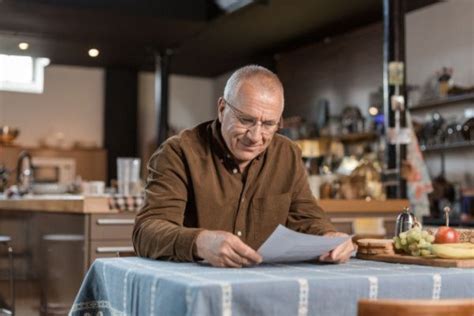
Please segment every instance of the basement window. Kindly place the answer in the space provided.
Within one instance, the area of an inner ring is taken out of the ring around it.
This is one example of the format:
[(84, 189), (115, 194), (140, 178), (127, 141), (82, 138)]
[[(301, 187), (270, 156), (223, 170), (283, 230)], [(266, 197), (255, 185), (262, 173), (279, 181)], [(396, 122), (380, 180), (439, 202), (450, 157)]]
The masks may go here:
[(31, 93), (42, 93), (44, 88), (44, 69), (49, 63), (49, 58), (38, 58), (27, 56), (6, 55), (0, 54), (0, 90)]

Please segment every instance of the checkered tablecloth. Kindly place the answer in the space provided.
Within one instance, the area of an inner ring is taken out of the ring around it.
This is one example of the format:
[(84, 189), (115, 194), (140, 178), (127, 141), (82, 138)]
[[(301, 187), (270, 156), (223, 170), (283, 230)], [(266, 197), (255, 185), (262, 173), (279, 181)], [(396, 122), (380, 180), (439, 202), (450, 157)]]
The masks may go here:
[(71, 315), (163, 315), (299, 315), (322, 315), (355, 316), (357, 312), (357, 301), (362, 298), (429, 299), (474, 298), (474, 269), (445, 268), (377, 262), (352, 259), (349, 263), (340, 265), (303, 263), (295, 264), (264, 264), (254, 267), (238, 269), (214, 268), (200, 263), (179, 263), (159, 261), (133, 257), (126, 258), (100, 259), (95, 261), (84, 280), (71, 311)]
[(135, 212), (139, 210), (140, 210), (141, 206), (142, 205), (144, 200), (144, 196), (142, 195), (113, 195), (109, 197), (109, 208), (111, 209), (115, 209), (120, 211), (129, 212)]

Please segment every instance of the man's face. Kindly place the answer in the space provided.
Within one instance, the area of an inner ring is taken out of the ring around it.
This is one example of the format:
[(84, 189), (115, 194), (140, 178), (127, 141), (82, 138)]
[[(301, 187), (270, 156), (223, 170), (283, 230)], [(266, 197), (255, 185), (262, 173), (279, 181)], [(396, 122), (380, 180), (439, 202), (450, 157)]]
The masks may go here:
[(244, 81), (240, 86), (233, 100), (225, 100), (220, 98), (218, 104), (218, 114), (221, 125), (221, 132), (224, 140), (228, 148), (241, 167), (245, 166), (252, 160), (264, 151), (269, 145), (274, 135), (278, 128), (278, 124), (283, 110), (283, 100), (282, 91), (278, 90), (265, 89), (258, 85), (252, 84), (252, 82)]

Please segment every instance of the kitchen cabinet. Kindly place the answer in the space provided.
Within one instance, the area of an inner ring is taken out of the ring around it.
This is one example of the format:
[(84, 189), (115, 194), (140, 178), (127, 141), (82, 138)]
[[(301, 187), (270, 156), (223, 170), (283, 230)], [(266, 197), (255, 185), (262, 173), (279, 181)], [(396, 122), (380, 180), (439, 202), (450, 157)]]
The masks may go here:
[(111, 257), (115, 257), (121, 254), (128, 254), (133, 252), (132, 240), (131, 239), (135, 217), (135, 213), (117, 213), (113, 214), (91, 214), (86, 217), (86, 230), (88, 230), (86, 248), (87, 258), (84, 266), (87, 268), (98, 258)]
[[(131, 236), (135, 217), (135, 213), (131, 212), (124, 213), (109, 209), (107, 196), (95, 197), (87, 197), (76, 195), (30, 196), (20, 199), (2, 199), (0, 194), (0, 231), (11, 236), (15, 259), (15, 273), (16, 279), (25, 281), (31, 286), (39, 289), (41, 300), (37, 305), (41, 306), (42, 312), (62, 314), (66, 313), (72, 302), (89, 267), (96, 258), (114, 257), (121, 253), (129, 253), (133, 251)], [(6, 259), (1, 256), (0, 263), (1, 268)], [(23, 293), (19, 292), (18, 298), (21, 302)]]

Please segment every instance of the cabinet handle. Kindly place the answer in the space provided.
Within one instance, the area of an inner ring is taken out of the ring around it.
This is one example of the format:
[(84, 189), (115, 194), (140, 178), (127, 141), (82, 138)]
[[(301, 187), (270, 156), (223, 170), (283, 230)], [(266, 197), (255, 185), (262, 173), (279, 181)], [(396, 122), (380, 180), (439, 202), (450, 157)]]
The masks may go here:
[(135, 221), (134, 219), (112, 219), (104, 218), (100, 218), (98, 219), (97, 220), (97, 224), (100, 225), (133, 225)]
[(134, 250), (135, 249), (131, 246), (126, 246), (120, 247), (97, 247), (96, 250), (97, 253), (109, 253), (126, 252), (133, 252)]

